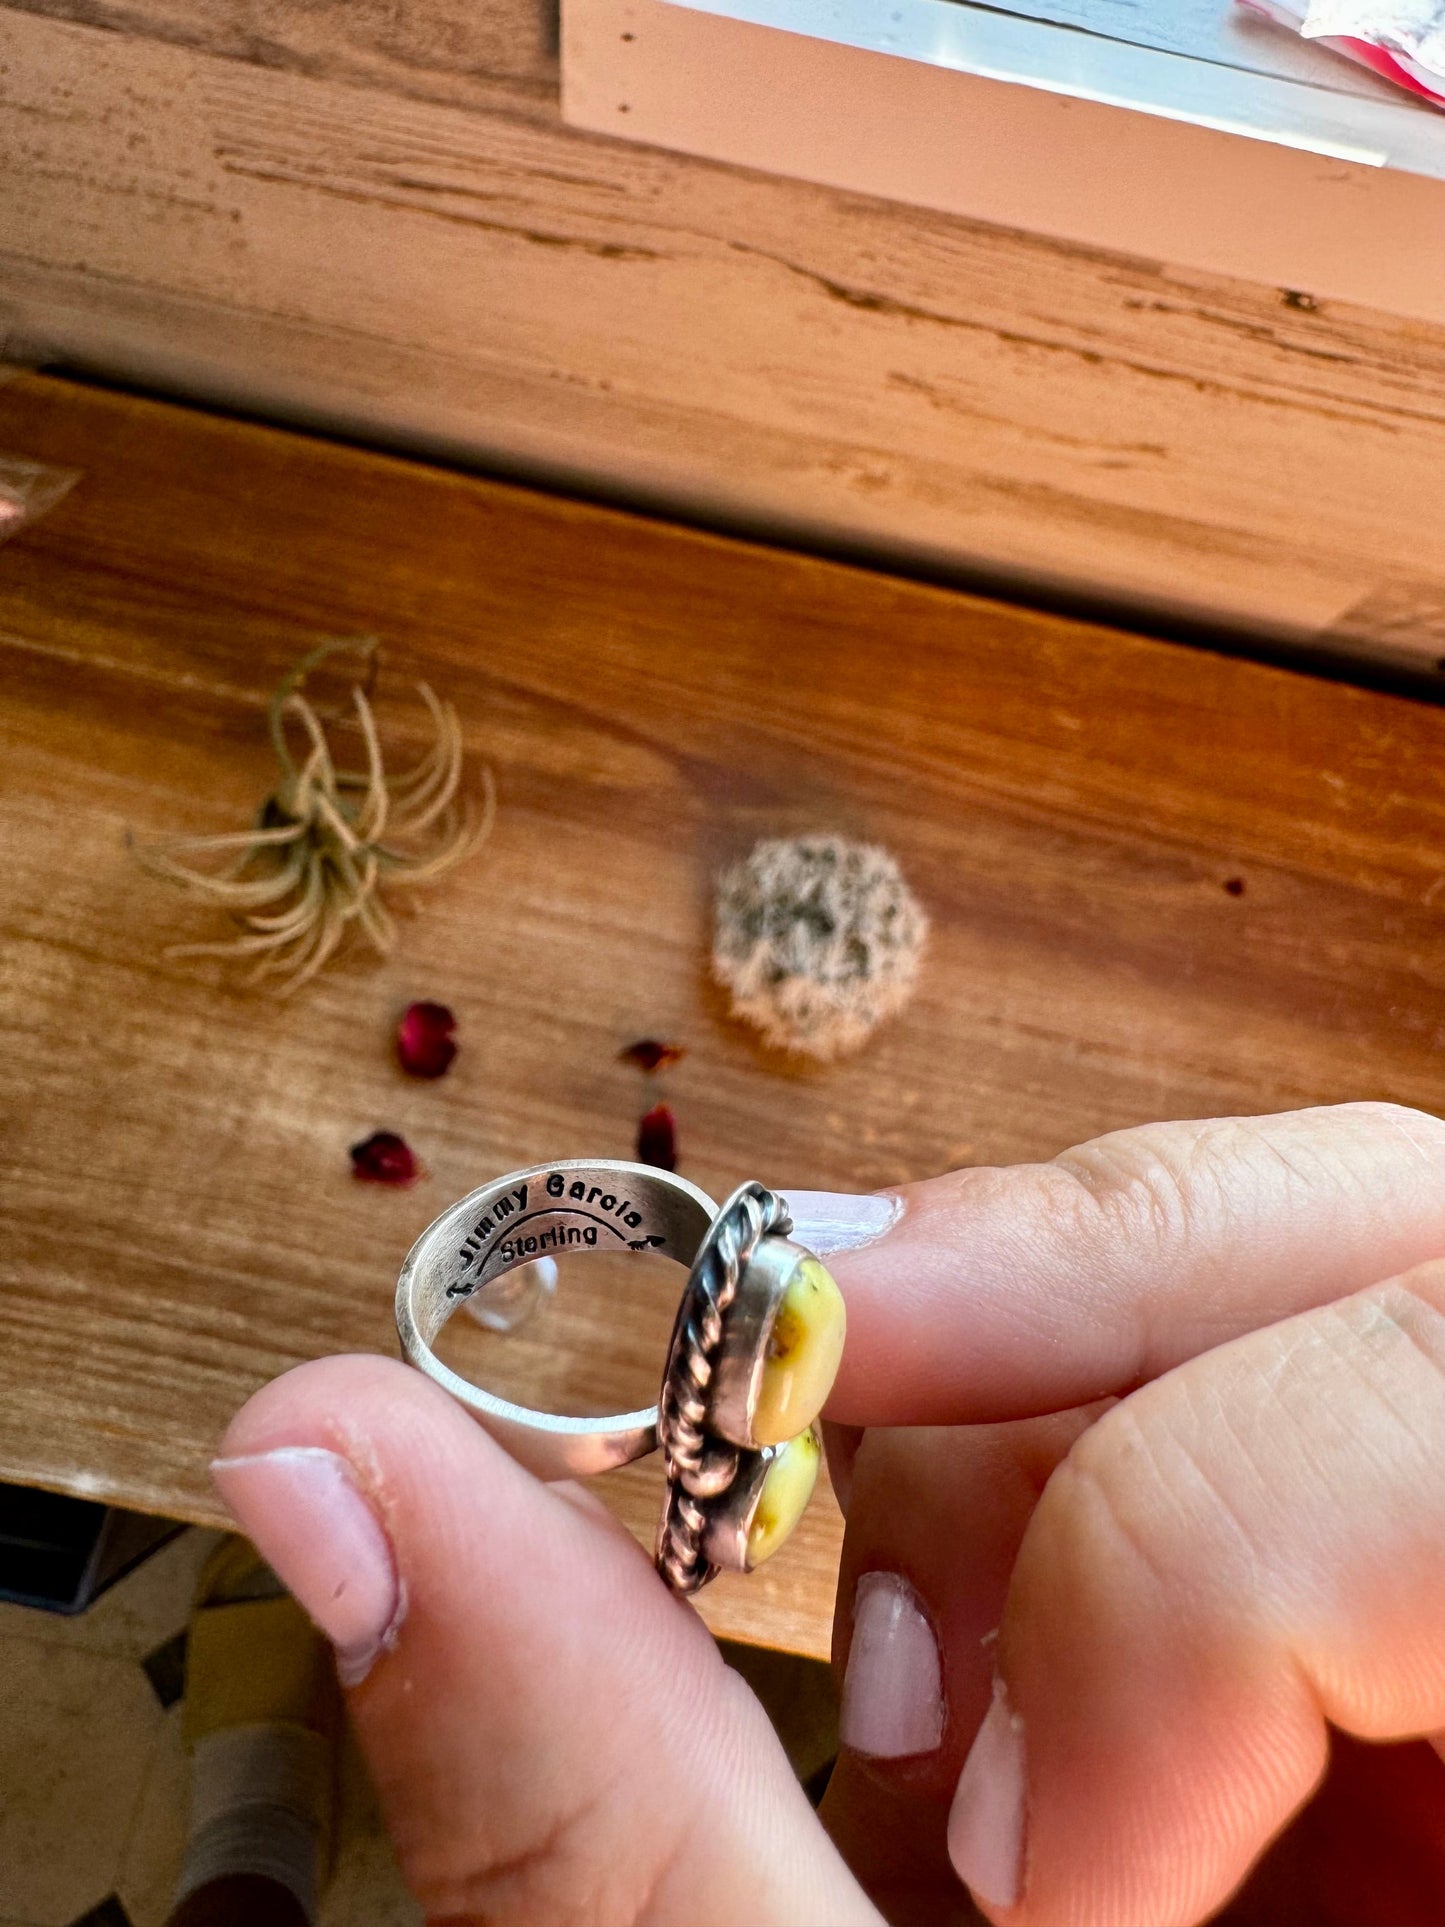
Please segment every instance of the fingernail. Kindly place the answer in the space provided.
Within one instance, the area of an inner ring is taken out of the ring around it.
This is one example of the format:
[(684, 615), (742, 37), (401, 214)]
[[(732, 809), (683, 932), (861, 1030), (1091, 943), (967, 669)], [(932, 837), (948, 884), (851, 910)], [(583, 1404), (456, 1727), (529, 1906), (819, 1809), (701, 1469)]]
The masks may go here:
[(895, 1194), (842, 1194), (798, 1190), (785, 1193), (785, 1201), (794, 1220), (793, 1236), (818, 1256), (860, 1248), (880, 1239), (893, 1228), (904, 1211), (903, 1199)]
[(846, 1747), (874, 1758), (897, 1758), (935, 1751), (942, 1738), (944, 1714), (939, 1651), (932, 1627), (912, 1586), (898, 1574), (874, 1570), (860, 1577), (855, 1594), (852, 1638), (843, 1688), (840, 1733)]
[(338, 1454), (319, 1448), (294, 1447), (212, 1462), (211, 1473), (220, 1495), (242, 1530), (336, 1649), (339, 1675), (345, 1685), (356, 1685), (394, 1640), (404, 1612), (404, 1597), (391, 1547), (375, 1513), (357, 1488), (350, 1466)]
[(1002, 1683), (996, 1681), (993, 1700), (964, 1765), (951, 1808), (948, 1826), (948, 1850), (955, 1869), (977, 1899), (1000, 1909), (1016, 1905), (1023, 1891), (1026, 1845), (1026, 1782), (1022, 1723), (1013, 1712)]

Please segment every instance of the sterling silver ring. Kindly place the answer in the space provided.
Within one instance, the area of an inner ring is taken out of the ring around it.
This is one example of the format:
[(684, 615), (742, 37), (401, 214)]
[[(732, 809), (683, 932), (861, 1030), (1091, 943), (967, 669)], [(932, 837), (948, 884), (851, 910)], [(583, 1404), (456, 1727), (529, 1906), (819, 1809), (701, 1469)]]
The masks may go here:
[[(838, 1287), (816, 1257), (789, 1237), (792, 1225), (785, 1201), (758, 1183), (742, 1184), (721, 1209), (699, 1188), (672, 1173), (621, 1160), (571, 1160), (521, 1170), (480, 1188), (446, 1210), (418, 1239), (401, 1269), (395, 1302), (398, 1331), (405, 1357), (460, 1401), (513, 1456), (544, 1480), (593, 1475), (663, 1448), (667, 1488), (657, 1546), (657, 1569), (675, 1594), (692, 1594), (721, 1571), (751, 1571), (781, 1545), (807, 1505), (822, 1457), (816, 1422), (841, 1358), (846, 1320)], [(658, 1253), (688, 1268), (656, 1407), (603, 1417), (573, 1418), (517, 1405), (471, 1383), (437, 1359), (432, 1344), (452, 1312), (517, 1267), (565, 1252), (620, 1249)]]

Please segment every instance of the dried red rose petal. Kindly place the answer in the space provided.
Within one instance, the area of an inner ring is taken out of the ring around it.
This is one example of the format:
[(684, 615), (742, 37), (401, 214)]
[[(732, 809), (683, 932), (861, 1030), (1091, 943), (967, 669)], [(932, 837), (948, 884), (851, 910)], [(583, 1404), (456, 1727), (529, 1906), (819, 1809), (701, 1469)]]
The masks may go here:
[(652, 1072), (680, 1061), (686, 1054), (685, 1047), (652, 1039), (642, 1039), (628, 1046), (619, 1053), (620, 1060), (635, 1065), (645, 1071)]
[(677, 1161), (676, 1122), (671, 1110), (666, 1104), (658, 1104), (648, 1111), (639, 1124), (637, 1138), (637, 1159), (641, 1162), (666, 1171), (675, 1171)]
[(351, 1147), (350, 1152), (354, 1177), (362, 1181), (397, 1186), (409, 1186), (422, 1175), (422, 1167), (403, 1138), (394, 1132), (378, 1131), (365, 1140)]
[(404, 1072), (420, 1078), (438, 1078), (447, 1070), (459, 1049), (454, 1037), (456, 1022), (451, 1009), (436, 1002), (413, 1002), (407, 1007), (398, 1024), (396, 1044), (398, 1059)]

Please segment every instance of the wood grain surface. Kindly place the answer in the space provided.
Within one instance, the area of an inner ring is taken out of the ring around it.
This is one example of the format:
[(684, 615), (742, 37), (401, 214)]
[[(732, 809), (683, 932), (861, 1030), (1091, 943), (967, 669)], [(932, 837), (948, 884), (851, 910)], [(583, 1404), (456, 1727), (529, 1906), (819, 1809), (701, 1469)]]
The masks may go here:
[[(252, 1388), (298, 1360), (347, 1348), (394, 1350), (391, 1296), (398, 1263), (418, 1230), (450, 1200), (503, 1169), (553, 1156), (628, 1153), (646, 1093), (617, 1050), (643, 1034), (688, 1047), (670, 1082), (686, 1173), (718, 1195), (748, 1173), (783, 1186), (871, 1187), (969, 1163), (1033, 1158), (1127, 1122), (1372, 1096), (1439, 1104), (1445, 961), (1445, 715), (1440, 710), (126, 397), (27, 376), (0, 390), (0, 445), (85, 471), (73, 495), (0, 554), (0, 1475), (197, 1520), (218, 1518), (205, 1467), (225, 1420)], [(366, 631), (383, 636), (382, 733), (399, 755), (424, 735), (408, 684), (424, 675), (459, 706), (471, 758), (496, 770), (501, 810), (489, 849), (427, 896), (385, 965), (353, 952), (292, 1002), (273, 1002), (208, 964), (164, 959), (167, 940), (218, 934), (216, 920), (137, 871), (125, 833), (242, 826), (269, 780), (262, 707), (277, 677), (319, 637)], [(935, 927), (918, 999), (857, 1061), (827, 1072), (788, 1067), (728, 1022), (704, 970), (711, 878), (761, 833), (826, 828), (880, 840), (897, 852)], [(567, 1274), (556, 1305), (522, 1339), (458, 1341), (492, 1384), (590, 1405), (648, 1397), (677, 1278), (657, 1269)], [(733, 1637), (825, 1652), (839, 1520), (822, 1504), (773, 1568), (706, 1594), (706, 1616)], [(388, 1051), (397, 1010), (418, 995), (455, 1007), (464, 1049), (441, 1084), (408, 1083)], [(378, 1126), (404, 1131), (430, 1174), (408, 1193), (354, 1184), (346, 1148)], [(658, 1476), (647, 1463), (611, 1483), (623, 1516), (650, 1533)]]
[(493, 107), (506, 94), (543, 103), (557, 86), (558, 0), (380, 0), (4, 0), (14, 10), (205, 52), (263, 68), (349, 81), (407, 97)]
[(546, 15), (529, 0), (423, 0), (404, 8), (292, 0), (44, 0), (44, 13), (0, 5), (0, 332), (17, 350), (178, 393), (637, 501), (807, 545), (842, 545), (940, 572), (988, 577), (1426, 665), (1445, 654), (1445, 330), (1270, 288), (1077, 247), (571, 131), (560, 124)]

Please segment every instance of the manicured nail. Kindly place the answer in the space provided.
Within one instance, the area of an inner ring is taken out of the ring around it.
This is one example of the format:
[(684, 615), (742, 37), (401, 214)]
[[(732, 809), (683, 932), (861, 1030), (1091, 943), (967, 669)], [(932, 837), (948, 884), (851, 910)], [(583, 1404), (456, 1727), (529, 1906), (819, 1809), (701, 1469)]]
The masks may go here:
[(843, 1689), (840, 1732), (844, 1745), (872, 1758), (896, 1758), (933, 1752), (942, 1739), (944, 1712), (939, 1652), (933, 1629), (912, 1586), (898, 1574), (874, 1570), (860, 1577), (855, 1594), (852, 1638)]
[(339, 1673), (345, 1685), (357, 1684), (394, 1639), (404, 1613), (404, 1599), (392, 1549), (377, 1517), (357, 1487), (350, 1467), (341, 1456), (320, 1448), (295, 1447), (214, 1461), (210, 1473), (227, 1507), (269, 1565), (336, 1648)]
[(1023, 1891), (1026, 1849), (1026, 1780), (1022, 1721), (1013, 1713), (1001, 1682), (995, 1682), (993, 1701), (965, 1762), (951, 1808), (948, 1826), (948, 1848), (954, 1868), (978, 1900), (1001, 1909), (1016, 1905)]
[(893, 1194), (839, 1194), (798, 1190), (787, 1192), (785, 1199), (794, 1221), (794, 1238), (820, 1257), (869, 1245), (886, 1235), (903, 1215), (903, 1199)]

